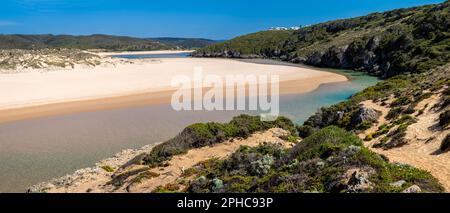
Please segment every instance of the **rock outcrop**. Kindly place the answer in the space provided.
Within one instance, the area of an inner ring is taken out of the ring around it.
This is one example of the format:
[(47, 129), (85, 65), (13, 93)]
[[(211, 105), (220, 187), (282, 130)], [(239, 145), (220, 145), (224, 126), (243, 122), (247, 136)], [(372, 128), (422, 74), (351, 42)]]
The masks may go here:
[(372, 123), (377, 122), (378, 119), (381, 115), (381, 113), (371, 108), (363, 107), (365, 106), (360, 106), (358, 110), (352, 115), (351, 120), (351, 126), (355, 127), (359, 125), (365, 123), (363, 122), (368, 122)]

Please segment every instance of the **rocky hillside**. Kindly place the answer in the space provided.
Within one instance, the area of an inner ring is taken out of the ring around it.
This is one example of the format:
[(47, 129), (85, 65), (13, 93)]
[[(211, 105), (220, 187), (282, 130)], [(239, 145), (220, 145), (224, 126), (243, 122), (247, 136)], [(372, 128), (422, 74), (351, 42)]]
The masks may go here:
[(333, 21), (314, 25), (295, 31), (265, 31), (243, 36), (204, 48), (195, 52), (194, 56), (201, 57), (261, 58), (269, 58), (298, 63), (305, 63), (310, 65), (326, 67), (362, 70), (378, 76), (386, 78), (402, 73), (416, 73), (428, 70), (444, 64), (450, 60), (450, 15), (449, 10), (450, 0), (440, 4), (404, 9), (400, 9), (382, 13), (375, 13), (365, 16), (355, 18)]
[(442, 182), (448, 192), (450, 188), (450, 168), (447, 163), (450, 158), (449, 148), (450, 128), (450, 63), (421, 74), (401, 75), (384, 81), (353, 96), (347, 101), (320, 110), (306, 121), (303, 126), (297, 127), (300, 137), (306, 137), (321, 129), (331, 125), (338, 126), (354, 133), (366, 141), (365, 146), (398, 162), (406, 163), (429, 171)]

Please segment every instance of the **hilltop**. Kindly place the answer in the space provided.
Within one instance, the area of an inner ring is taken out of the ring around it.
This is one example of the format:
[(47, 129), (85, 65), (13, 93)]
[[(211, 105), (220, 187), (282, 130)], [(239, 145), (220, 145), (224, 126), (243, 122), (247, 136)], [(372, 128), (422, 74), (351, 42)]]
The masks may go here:
[(360, 70), (385, 78), (391, 77), (401, 73), (419, 73), (443, 65), (450, 60), (450, 16), (449, 12), (450, 0), (440, 4), (394, 10), (382, 13), (376, 13), (354, 18), (326, 22), (302, 28), (298, 30), (264, 31), (242, 36), (198, 50), (194, 55), (200, 57), (260, 58), (269, 58), (298, 63), (303, 63), (316, 66)]
[(138, 38), (123, 36), (102, 35), (100, 34), (84, 36), (62, 35), (55, 35), (47, 34), (45, 35), (0, 35), (0, 49), (43, 49), (66, 48), (87, 50), (98, 49), (113, 51), (138, 51), (184, 49), (200, 48), (215, 43), (213, 40), (192, 38)]
[(201, 48), (217, 43), (217, 41), (209, 39), (197, 38), (179, 38), (165, 37), (161, 37), (159, 38), (148, 38), (151, 40), (160, 42), (164, 44), (178, 47), (184, 49), (194, 49)]

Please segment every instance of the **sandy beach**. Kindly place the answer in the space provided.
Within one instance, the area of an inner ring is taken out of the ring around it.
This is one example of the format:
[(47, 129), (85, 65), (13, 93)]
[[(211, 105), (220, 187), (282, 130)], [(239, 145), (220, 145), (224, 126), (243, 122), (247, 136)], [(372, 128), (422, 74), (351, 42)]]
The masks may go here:
[(102, 56), (110, 56), (127, 55), (141, 55), (156, 54), (154, 55), (161, 54), (174, 54), (187, 53), (191, 53), (195, 51), (189, 50), (156, 50), (154, 51), (139, 51), (129, 52), (131, 51), (125, 52), (103, 52), (97, 53), (97, 55)]
[[(45, 72), (40, 71), (12, 74), (0, 74), (0, 116), (0, 123), (47, 116), (98, 110), (119, 108), (130, 106), (169, 103), (173, 92), (179, 88), (170, 87), (171, 81), (174, 76), (180, 75), (193, 76), (195, 67), (202, 67), (204, 75), (217, 75), (223, 77), (227, 75), (263, 75), (276, 74), (280, 76), (280, 90), (281, 94), (294, 93), (306, 93), (318, 88), (321, 84), (347, 81), (346, 77), (338, 74), (297, 67), (257, 64), (241, 62), (235, 60), (223, 59), (188, 58), (146, 59), (139, 59), (131, 60), (106, 58), (111, 63), (94, 67), (77, 67), (73, 69), (64, 69)], [(173, 51), (160, 51), (156, 52), (147, 52), (144, 54), (152, 54), (173, 53)]]

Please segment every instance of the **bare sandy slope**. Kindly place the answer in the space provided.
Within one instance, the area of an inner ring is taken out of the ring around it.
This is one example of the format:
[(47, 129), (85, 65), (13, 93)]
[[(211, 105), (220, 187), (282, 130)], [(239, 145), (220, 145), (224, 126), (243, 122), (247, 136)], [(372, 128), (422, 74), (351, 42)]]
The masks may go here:
[(133, 104), (169, 103), (174, 90), (179, 89), (171, 87), (171, 80), (178, 75), (183, 75), (193, 78), (195, 67), (202, 67), (204, 75), (217, 75), (221, 77), (228, 75), (267, 75), (274, 74), (280, 76), (281, 93), (302, 93), (311, 91), (326, 83), (347, 81), (346, 77), (338, 74), (297, 67), (246, 63), (233, 60), (223, 59), (185, 58), (131, 60), (107, 58), (108, 63), (94, 67), (84, 67), (80, 66), (70, 70), (65, 69), (48, 72), (32, 72), (0, 75), (0, 122), (4, 122), (51, 114), (59, 114), (118, 107)]
[[(372, 148), (372, 145), (378, 142), (376, 139), (366, 144), (369, 148), (378, 153), (387, 156), (391, 161), (408, 164), (428, 171), (442, 183), (448, 193), (450, 190), (450, 153), (439, 153), (439, 148), (442, 141), (446, 135), (450, 133), (449, 129), (441, 131), (435, 128), (438, 122), (439, 113), (431, 108), (440, 101), (440, 96), (434, 95), (430, 98), (425, 100), (418, 104), (415, 110), (425, 109), (422, 115), (416, 116), (417, 122), (409, 126), (406, 132), (407, 134), (405, 138), (408, 142), (407, 145), (397, 148), (387, 150)], [(380, 105), (371, 101), (362, 102), (365, 107), (374, 109), (382, 112), (382, 116), (381, 116), (378, 124), (359, 136), (362, 138), (369, 133), (375, 132), (378, 127), (387, 122), (384, 118), (389, 113), (389, 108)]]
[[(190, 150), (185, 154), (175, 156), (169, 161), (167, 167), (159, 167), (148, 170), (159, 176), (148, 179), (144, 179), (138, 182), (131, 181), (136, 178), (137, 174), (127, 178), (122, 186), (118, 188), (107, 184), (112, 178), (113, 173), (107, 172), (100, 167), (104, 166), (117, 167), (141, 153), (145, 152), (149, 152), (151, 147), (147, 147), (137, 151), (125, 151), (112, 160), (105, 160), (98, 164), (97, 167), (81, 170), (71, 175), (35, 186), (34, 190), (52, 193), (73, 193), (98, 192), (102, 193), (107, 192), (121, 192), (142, 193), (151, 192), (159, 186), (164, 186), (170, 183), (174, 183), (181, 178), (184, 171), (204, 161), (215, 158), (225, 158), (235, 152), (243, 145), (251, 147), (255, 147), (263, 143), (279, 144), (288, 148), (292, 147), (294, 144), (280, 139), (279, 137), (288, 134), (285, 130), (275, 128), (264, 132), (256, 133), (246, 139), (237, 139), (214, 145), (213, 146)], [(130, 171), (141, 169), (150, 169), (145, 166), (131, 166), (124, 169), (121, 169), (115, 172), (116, 175), (123, 174)]]

